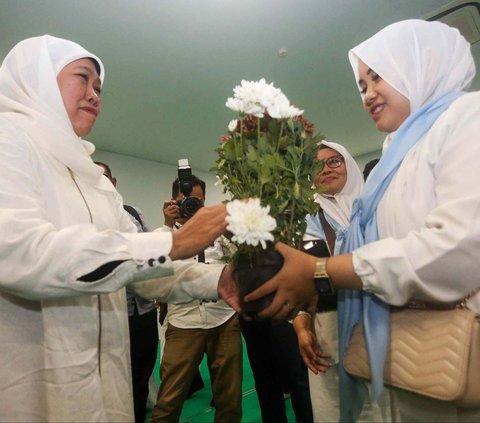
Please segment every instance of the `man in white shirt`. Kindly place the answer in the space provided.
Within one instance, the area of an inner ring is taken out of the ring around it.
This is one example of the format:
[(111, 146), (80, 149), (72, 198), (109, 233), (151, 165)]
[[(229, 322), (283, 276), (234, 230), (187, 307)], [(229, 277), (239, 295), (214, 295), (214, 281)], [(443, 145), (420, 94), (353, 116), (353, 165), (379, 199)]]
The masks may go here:
[[(161, 383), (156, 404), (152, 413), (151, 422), (178, 422), (184, 401), (187, 396), (194, 376), (205, 353), (207, 358), (216, 410), (215, 422), (241, 422), (242, 347), (239, 323), (235, 311), (223, 301), (209, 301), (196, 300), (187, 304), (177, 305), (169, 304), (167, 316), (164, 323), (167, 327), (160, 371)], [(178, 204), (184, 197), (179, 188), (179, 181), (175, 180), (172, 189), (172, 200), (165, 202), (164, 210), (165, 222), (163, 230), (172, 231), (181, 226), (187, 219), (180, 217), (180, 208)], [(205, 250), (204, 254), (191, 259), (210, 263), (218, 263), (222, 255), (221, 246), (217, 243)], [(192, 175), (192, 196), (199, 198), (203, 203), (205, 199), (205, 183)]]

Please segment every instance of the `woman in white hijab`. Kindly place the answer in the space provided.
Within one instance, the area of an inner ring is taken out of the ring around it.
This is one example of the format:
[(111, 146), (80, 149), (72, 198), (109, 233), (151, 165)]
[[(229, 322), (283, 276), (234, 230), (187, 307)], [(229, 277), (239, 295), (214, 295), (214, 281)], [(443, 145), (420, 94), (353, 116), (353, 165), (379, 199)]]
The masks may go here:
[[(309, 377), (310, 393), (314, 418), (314, 422), (335, 422), (339, 419), (338, 370), (338, 337), (336, 303), (336, 297), (331, 297), (326, 301), (318, 303), (315, 296), (311, 309), (307, 312), (303, 311), (294, 318), (293, 323), (298, 339), (301, 354), (309, 370)], [(316, 195), (316, 200), (323, 212), (327, 223), (336, 235), (341, 235), (342, 230), (348, 226), (354, 199), (360, 195), (364, 185), (362, 174), (356, 162), (346, 148), (337, 143), (322, 140), (317, 158), (324, 161), (324, 168), (315, 176), (315, 186), (324, 189), (322, 193)], [(318, 214), (307, 216), (307, 227), (304, 239), (306, 248), (312, 243), (321, 240), (326, 242), (327, 238), (322, 221)], [(335, 240), (334, 251), (330, 251), (331, 255), (340, 251), (341, 237)], [(373, 420), (368, 416), (367, 421)]]
[[(172, 260), (190, 256), (205, 248), (224, 231), (225, 206), (202, 209), (194, 218), (200, 220), (182, 233), (137, 233), (122, 206), (122, 199), (92, 160), (93, 145), (79, 138), (89, 132), (100, 111), (100, 93), (104, 75), (103, 65), (97, 57), (73, 42), (46, 35), (25, 40), (16, 45), (6, 57), (0, 69), (0, 265), (0, 356), (2, 360), (0, 383), (0, 421), (83, 421), (133, 421), (127, 312), (124, 286), (130, 282), (173, 275)], [(141, 283), (165, 301), (191, 301), (193, 291), (202, 298), (216, 297), (217, 283), (222, 266), (200, 268), (183, 265), (174, 265), (182, 274), (182, 285), (176, 276)], [(207, 279), (215, 281), (215, 286), (208, 286)]]
[[(354, 204), (344, 252), (352, 252), (331, 257), (326, 264), (326, 273), (335, 288), (348, 288), (340, 291), (342, 298), (339, 302), (340, 356), (347, 346), (353, 325), (361, 319), (365, 329), (372, 369), (375, 373), (372, 382), (372, 398), (377, 401), (382, 391), (383, 366), (389, 330), (390, 305), (403, 306), (414, 300), (436, 303), (458, 303), (467, 298), (466, 304), (473, 311), (480, 312), (480, 297), (478, 277), (480, 273), (480, 191), (477, 184), (480, 179), (480, 92), (465, 93), (476, 72), (469, 44), (457, 30), (441, 23), (409, 20), (388, 26), (368, 40), (351, 50), (350, 59), (361, 93), (364, 107), (380, 131), (387, 133), (383, 156), (368, 178), (363, 194)], [(313, 273), (317, 264), (315, 259), (280, 244), (278, 249), (285, 256), (286, 264), (280, 273), (249, 298), (254, 299), (275, 290), (277, 294), (270, 307), (260, 314), (280, 319), (289, 313), (285, 303), (296, 306), (314, 293)], [(480, 421), (480, 409), (461, 409), (452, 404), (395, 389), (402, 421)], [(350, 421), (357, 419), (365, 391), (362, 384), (341, 373), (341, 420)]]
[[(362, 174), (356, 162), (347, 149), (340, 144), (328, 141), (321, 141), (318, 158), (325, 161), (332, 157), (336, 157), (340, 156), (341, 162), (337, 167), (324, 166), (323, 170), (316, 177), (316, 185), (326, 188), (324, 192), (316, 195), (316, 201), (325, 212), (327, 220), (335, 229), (340, 227), (344, 228), (348, 226), (352, 208), (353, 201), (359, 196), (363, 189), (364, 184)], [(307, 221), (315, 227), (319, 219), (317, 219)], [(307, 235), (310, 229), (307, 229)]]

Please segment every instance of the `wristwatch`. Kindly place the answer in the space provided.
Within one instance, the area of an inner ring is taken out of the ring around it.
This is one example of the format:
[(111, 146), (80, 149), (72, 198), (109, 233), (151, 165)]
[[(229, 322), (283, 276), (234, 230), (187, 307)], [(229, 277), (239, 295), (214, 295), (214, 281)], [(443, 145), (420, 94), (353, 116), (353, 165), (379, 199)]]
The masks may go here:
[(331, 296), (335, 295), (335, 289), (332, 284), (326, 271), (326, 265), (329, 257), (321, 257), (316, 259), (316, 263), (314, 277), (314, 281), (317, 293), (320, 296)]

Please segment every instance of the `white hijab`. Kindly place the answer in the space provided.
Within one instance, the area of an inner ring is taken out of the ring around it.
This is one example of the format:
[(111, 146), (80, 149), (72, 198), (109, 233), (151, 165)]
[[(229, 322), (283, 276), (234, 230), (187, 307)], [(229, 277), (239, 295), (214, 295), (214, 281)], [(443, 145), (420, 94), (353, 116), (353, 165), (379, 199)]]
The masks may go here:
[(475, 74), (475, 65), (470, 50), (470, 45), (458, 30), (440, 22), (428, 22), (414, 19), (398, 22), (386, 27), (370, 38), (349, 51), (349, 58), (357, 83), (359, 78), (358, 71), (358, 61), (361, 60), (394, 88), (410, 100), (411, 113), (416, 112), (419, 108), (433, 100), (449, 92), (465, 90), (469, 87)]
[[(475, 75), (475, 65), (470, 50), (470, 45), (458, 30), (440, 22), (428, 22), (414, 19), (397, 22), (386, 27), (368, 39), (349, 51), (349, 58), (357, 83), (359, 79), (358, 66), (359, 59), (379, 75), (390, 85), (410, 100), (411, 113), (415, 112), (424, 105), (448, 92), (466, 90), (470, 85)], [(384, 143), (383, 149), (387, 149), (393, 133), (388, 135)]]
[(69, 168), (78, 176), (90, 184), (105, 190), (114, 190), (111, 185), (102, 175), (102, 169), (94, 164), (90, 156), (94, 150), (93, 144), (78, 137), (74, 131), (63, 102), (56, 78), (58, 74), (67, 64), (82, 58), (92, 58), (97, 62), (102, 84), (104, 79), (104, 68), (101, 60), (76, 43), (48, 35), (21, 40), (7, 55), (0, 68), (0, 118), (4, 118), (23, 130), (37, 147), (53, 156)]
[(320, 144), (332, 149), (336, 151), (344, 157), (347, 175), (347, 179), (344, 188), (338, 193), (333, 195), (323, 194), (317, 194), (315, 200), (329, 216), (333, 218), (337, 223), (343, 227), (347, 227), (349, 225), (353, 201), (359, 196), (363, 189), (364, 183), (362, 173), (354, 159), (345, 147), (337, 143), (323, 140)]

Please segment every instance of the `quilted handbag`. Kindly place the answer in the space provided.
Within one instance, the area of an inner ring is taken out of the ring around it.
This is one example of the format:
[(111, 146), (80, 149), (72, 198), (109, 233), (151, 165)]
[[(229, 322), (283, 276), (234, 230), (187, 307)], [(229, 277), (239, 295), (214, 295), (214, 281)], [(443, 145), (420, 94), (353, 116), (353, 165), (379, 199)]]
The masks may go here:
[[(391, 314), (391, 336), (386, 358), (384, 373), (384, 381), (386, 385), (395, 387), (440, 400), (452, 402), (459, 407), (467, 408), (480, 407), (480, 316), (468, 310), (459, 308), (447, 310), (428, 310), (408, 309), (394, 310)], [(351, 375), (366, 380), (370, 380), (370, 366), (361, 325), (355, 325), (350, 344), (345, 354), (344, 361), (345, 370)]]

